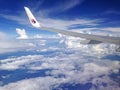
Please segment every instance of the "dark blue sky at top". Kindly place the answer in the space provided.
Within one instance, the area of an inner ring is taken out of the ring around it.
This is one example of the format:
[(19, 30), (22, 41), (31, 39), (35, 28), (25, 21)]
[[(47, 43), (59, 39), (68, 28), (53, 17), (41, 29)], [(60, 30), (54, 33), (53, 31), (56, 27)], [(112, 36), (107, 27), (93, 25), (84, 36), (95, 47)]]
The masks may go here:
[[(106, 21), (105, 23), (102, 24), (106, 25), (106, 22), (108, 22), (109, 24), (109, 21), (113, 21), (112, 25), (110, 22), (110, 27), (111, 26), (114, 27), (119, 27), (120, 23), (120, 0), (83, 0), (83, 2), (70, 9), (66, 10), (61, 12), (57, 11), (50, 13), (49, 12), (47, 17), (53, 18), (57, 18), (59, 19), (67, 17), (69, 20), (69, 18), (73, 19), (76, 18), (80, 18), (84, 17), (89, 19), (106, 19)], [(19, 16), (22, 14), (20, 13), (25, 14), (24, 11), (23, 7), (26, 6), (30, 8), (32, 8), (37, 7), (33, 10), (37, 12), (38, 11), (51, 8), (52, 7), (56, 6), (63, 3), (69, 2), (69, 0), (0, 0), (0, 18), (2, 22), (0, 22), (0, 28), (1, 30), (6, 29), (11, 31), (11, 30), (16, 28), (17, 26), (19, 27), (26, 28), (26, 27), (17, 23), (13, 20), (6, 19), (1, 16), (1, 14), (4, 15), (14, 15)]]
[[(93, 14), (97, 14), (102, 13), (108, 10), (120, 11), (120, 0), (83, 0), (83, 3), (81, 4), (79, 4), (73, 8), (63, 13), (67, 14), (71, 13), (69, 14), (80, 15), (78, 14), (83, 15), (89, 14), (87, 15)], [(17, 11), (23, 11), (23, 7), (26, 6), (31, 7), (31, 8), (36, 6), (36, 4), (40, 3), (38, 2), (42, 2), (42, 3), (39, 7), (38, 9), (42, 9), (51, 7), (55, 6), (60, 3), (69, 2), (69, 0), (0, 0), (0, 13), (5, 13), (5, 11), (9, 14), (17, 14)]]

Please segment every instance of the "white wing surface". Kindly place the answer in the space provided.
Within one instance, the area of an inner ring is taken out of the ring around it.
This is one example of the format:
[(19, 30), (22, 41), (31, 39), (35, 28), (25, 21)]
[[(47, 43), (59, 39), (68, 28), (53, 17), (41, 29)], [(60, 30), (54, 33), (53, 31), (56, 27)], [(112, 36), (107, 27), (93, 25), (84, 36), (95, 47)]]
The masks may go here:
[(41, 26), (33, 15), (29, 8), (28, 7), (24, 7), (27, 15), (28, 17), (30, 22), (34, 27), (39, 28), (43, 30), (46, 30), (54, 32), (59, 33), (66, 35), (77, 37), (84, 38), (90, 40), (90, 44), (103, 43), (101, 42), (108, 43), (119, 44), (120, 46), (120, 37), (105, 36), (97, 35), (87, 34), (75, 32), (70, 31), (66, 30), (54, 29), (56, 28), (43, 27)]

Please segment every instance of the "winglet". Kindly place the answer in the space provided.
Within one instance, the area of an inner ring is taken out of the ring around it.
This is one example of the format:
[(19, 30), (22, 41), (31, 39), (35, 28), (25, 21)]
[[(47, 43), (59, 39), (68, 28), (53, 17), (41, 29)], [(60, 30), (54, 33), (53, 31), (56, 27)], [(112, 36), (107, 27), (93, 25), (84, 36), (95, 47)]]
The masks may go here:
[(37, 28), (41, 27), (37, 20), (36, 19), (33, 15), (29, 8), (28, 7), (24, 7), (26, 13), (28, 17), (30, 22), (33, 26)]

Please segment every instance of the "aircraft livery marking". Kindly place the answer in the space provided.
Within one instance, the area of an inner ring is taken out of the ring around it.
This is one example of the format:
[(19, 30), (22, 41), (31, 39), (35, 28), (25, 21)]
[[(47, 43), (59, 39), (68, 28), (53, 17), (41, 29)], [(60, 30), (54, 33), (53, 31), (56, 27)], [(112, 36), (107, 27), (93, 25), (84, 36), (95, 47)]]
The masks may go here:
[(33, 23), (35, 23), (37, 22), (33, 19), (31, 19), (32, 24)]

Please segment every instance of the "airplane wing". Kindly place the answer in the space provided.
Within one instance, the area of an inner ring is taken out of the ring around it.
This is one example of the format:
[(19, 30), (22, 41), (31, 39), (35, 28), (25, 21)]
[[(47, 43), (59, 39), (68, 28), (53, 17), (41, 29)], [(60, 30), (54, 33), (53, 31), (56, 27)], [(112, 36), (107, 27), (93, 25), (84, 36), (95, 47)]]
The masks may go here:
[(70, 31), (66, 30), (62, 30), (53, 28), (45, 27), (41, 26), (40, 24), (36, 19), (28, 7), (24, 7), (25, 10), (30, 22), (31, 23), (33, 27), (38, 28), (44, 30), (52, 31), (53, 32), (60, 33), (66, 35), (77, 37), (84, 38), (90, 40), (90, 44), (103, 43), (101, 42), (108, 43), (119, 44), (120, 46), (120, 37), (105, 36), (97, 35), (87, 34), (75, 32)]

